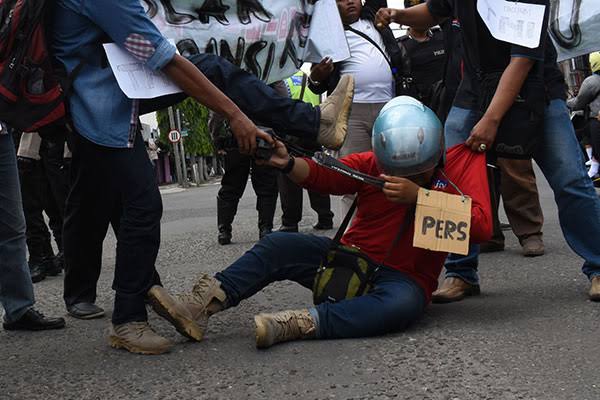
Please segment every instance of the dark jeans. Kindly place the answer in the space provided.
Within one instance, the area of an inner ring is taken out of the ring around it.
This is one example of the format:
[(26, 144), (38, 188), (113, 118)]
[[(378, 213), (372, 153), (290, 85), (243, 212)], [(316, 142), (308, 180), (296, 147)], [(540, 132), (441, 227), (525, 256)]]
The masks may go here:
[(247, 116), (260, 125), (267, 126), (282, 134), (300, 137), (316, 141), (320, 123), (320, 109), (304, 102), (281, 96), (272, 88), (261, 81), (255, 76), (243, 70), (221, 57), (211, 54), (201, 54), (190, 57), (190, 61), (195, 64), (208, 79), (231, 99)]
[[(361, 337), (379, 335), (404, 329), (423, 314), (426, 302), (423, 291), (413, 280), (403, 273), (392, 269), (382, 268), (375, 279), (374, 288), (366, 295), (335, 303), (321, 303), (310, 310), (312, 315), (317, 319), (317, 337), (323, 339)], [(227, 295), (227, 306), (235, 306), (242, 300), (250, 297), (273, 282), (287, 280), (294, 281), (311, 290), (317, 269), (331, 244), (331, 238), (295, 233), (276, 232), (267, 236), (226, 269), (216, 275)]]
[(218, 193), (217, 200), (218, 207), (217, 212), (217, 220), (219, 227), (223, 225), (231, 229), (231, 225), (237, 212), (238, 204), (245, 190), (249, 174), (257, 199), (256, 208), (258, 212), (258, 229), (272, 229), (277, 200), (277, 177), (278, 171), (271, 167), (258, 165), (254, 161), (250, 156), (241, 154), (237, 151), (233, 150), (227, 152), (224, 158), (225, 162), (225, 173), (221, 181), (221, 187)]
[[(22, 205), (15, 150), (11, 135), (0, 132), (0, 301), (5, 311), (4, 321), (11, 322), (19, 319), (34, 303), (34, 293), (26, 257), (26, 228)], [(2, 129), (6, 129), (3, 125)]]
[[(278, 181), (279, 191), (281, 202), (281, 207), (283, 212), (282, 217), (282, 224), (286, 226), (293, 226), (298, 225), (302, 218), (303, 204), (303, 188), (296, 184), (283, 174), (279, 174)], [(330, 196), (314, 192), (309, 190), (308, 193), (311, 207), (318, 215), (319, 222), (326, 224), (332, 224), (334, 215), (331, 209), (331, 205)]]
[(73, 155), (71, 174), (71, 190), (67, 198), (64, 231), (65, 273), (64, 299), (67, 306), (82, 302), (96, 302), (96, 285), (101, 269), (103, 242), (110, 222), (115, 232), (117, 240), (116, 263), (113, 287), (116, 293), (112, 320), (114, 324), (146, 320), (145, 297), (151, 286), (160, 282), (155, 263), (160, 243), (160, 221), (162, 213), (162, 202), (152, 166), (139, 133), (132, 149), (110, 148), (96, 145), (74, 132), (71, 142)]

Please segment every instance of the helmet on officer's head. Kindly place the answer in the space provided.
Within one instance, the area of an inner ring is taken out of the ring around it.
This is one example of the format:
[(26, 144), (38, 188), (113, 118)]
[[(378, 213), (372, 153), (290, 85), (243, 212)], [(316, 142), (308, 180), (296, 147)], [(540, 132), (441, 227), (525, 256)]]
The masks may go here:
[(407, 96), (400, 96), (393, 99), (383, 107), (374, 124), (372, 138), (372, 145), (378, 167), (386, 174), (395, 176), (404, 177), (416, 175), (429, 171), (439, 165), (444, 156), (444, 140), (442, 124), (433, 111), (414, 98)]
[(600, 52), (594, 52), (589, 55), (589, 60), (591, 69), (593, 73), (600, 72)]

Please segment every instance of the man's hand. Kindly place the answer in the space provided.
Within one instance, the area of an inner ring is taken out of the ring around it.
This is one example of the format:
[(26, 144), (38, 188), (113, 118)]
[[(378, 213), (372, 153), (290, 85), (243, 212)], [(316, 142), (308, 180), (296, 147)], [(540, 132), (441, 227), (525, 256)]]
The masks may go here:
[(384, 185), (383, 192), (387, 199), (392, 202), (399, 204), (415, 204), (417, 200), (418, 191), (420, 187), (409, 179), (392, 176), (382, 175), (380, 176), (386, 181)]
[(499, 124), (499, 122), (484, 116), (475, 126), (471, 132), (469, 137), (466, 142), (466, 145), (471, 148), (472, 151), (477, 152), (482, 152), (491, 149), (496, 137)]
[(311, 68), (310, 77), (312, 81), (321, 82), (326, 81), (334, 70), (333, 60), (329, 57), (324, 57), (320, 63), (315, 65)]
[(397, 21), (395, 19), (397, 14), (397, 10), (390, 8), (381, 8), (376, 12), (375, 23), (377, 28), (382, 29), (388, 27), (392, 23)]
[(288, 164), (289, 160), (289, 154), (285, 145), (280, 140), (275, 140), (274, 143), (273, 155), (271, 157), (266, 163), (266, 164), (275, 168), (280, 169), (284, 168)]
[(274, 139), (270, 135), (259, 129), (256, 126), (245, 114), (239, 112), (234, 117), (229, 120), (231, 130), (238, 144), (240, 153), (245, 154), (253, 154), (256, 149), (256, 138), (260, 137), (264, 139), (269, 143), (273, 143)]

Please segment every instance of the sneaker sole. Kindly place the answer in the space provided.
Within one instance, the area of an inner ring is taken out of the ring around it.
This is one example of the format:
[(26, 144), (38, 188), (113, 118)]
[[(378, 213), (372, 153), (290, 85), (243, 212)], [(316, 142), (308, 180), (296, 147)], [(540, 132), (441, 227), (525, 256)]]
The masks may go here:
[(148, 294), (150, 302), (155, 312), (172, 324), (180, 334), (192, 340), (198, 341), (202, 341), (204, 332), (204, 329), (193, 320), (185, 315), (179, 310), (180, 306), (164, 289), (152, 288)]
[(337, 119), (336, 120), (336, 130), (341, 129), (345, 131), (344, 138), (338, 146), (330, 148), (333, 150), (339, 150), (343, 146), (346, 136), (348, 132), (348, 122), (349, 116), (351, 112), (354, 93), (354, 78), (350, 77), (350, 82), (351, 89), (346, 91), (344, 98), (343, 104)]
[(171, 345), (167, 346), (163, 348), (158, 348), (153, 350), (145, 349), (131, 345), (131, 344), (126, 342), (115, 336), (109, 336), (109, 344), (112, 348), (119, 349), (124, 349), (132, 353), (144, 355), (158, 355), (166, 353), (170, 351), (172, 347)]
[(267, 333), (268, 329), (266, 324), (260, 315), (254, 316), (255, 327), (255, 331), (256, 347), (259, 348), (267, 348), (273, 345), (273, 342), (269, 341)]

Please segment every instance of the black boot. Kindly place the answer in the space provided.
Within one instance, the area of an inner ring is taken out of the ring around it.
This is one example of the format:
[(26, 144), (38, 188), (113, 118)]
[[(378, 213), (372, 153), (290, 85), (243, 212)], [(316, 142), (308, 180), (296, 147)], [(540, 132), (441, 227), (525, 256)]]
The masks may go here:
[(37, 283), (45, 279), (46, 275), (44, 266), (42, 262), (31, 262), (30, 260), (29, 264), (30, 272), (32, 283)]
[(62, 266), (63, 262), (60, 258), (61, 254), (58, 255), (50, 258), (45, 259), (43, 262), (44, 269), (47, 276), (55, 276), (59, 275), (62, 271)]
[(231, 225), (223, 225), (225, 224), (217, 226), (219, 230), (218, 237), (218, 243), (221, 245), (226, 245), (231, 243), (232, 235), (232, 229)]

